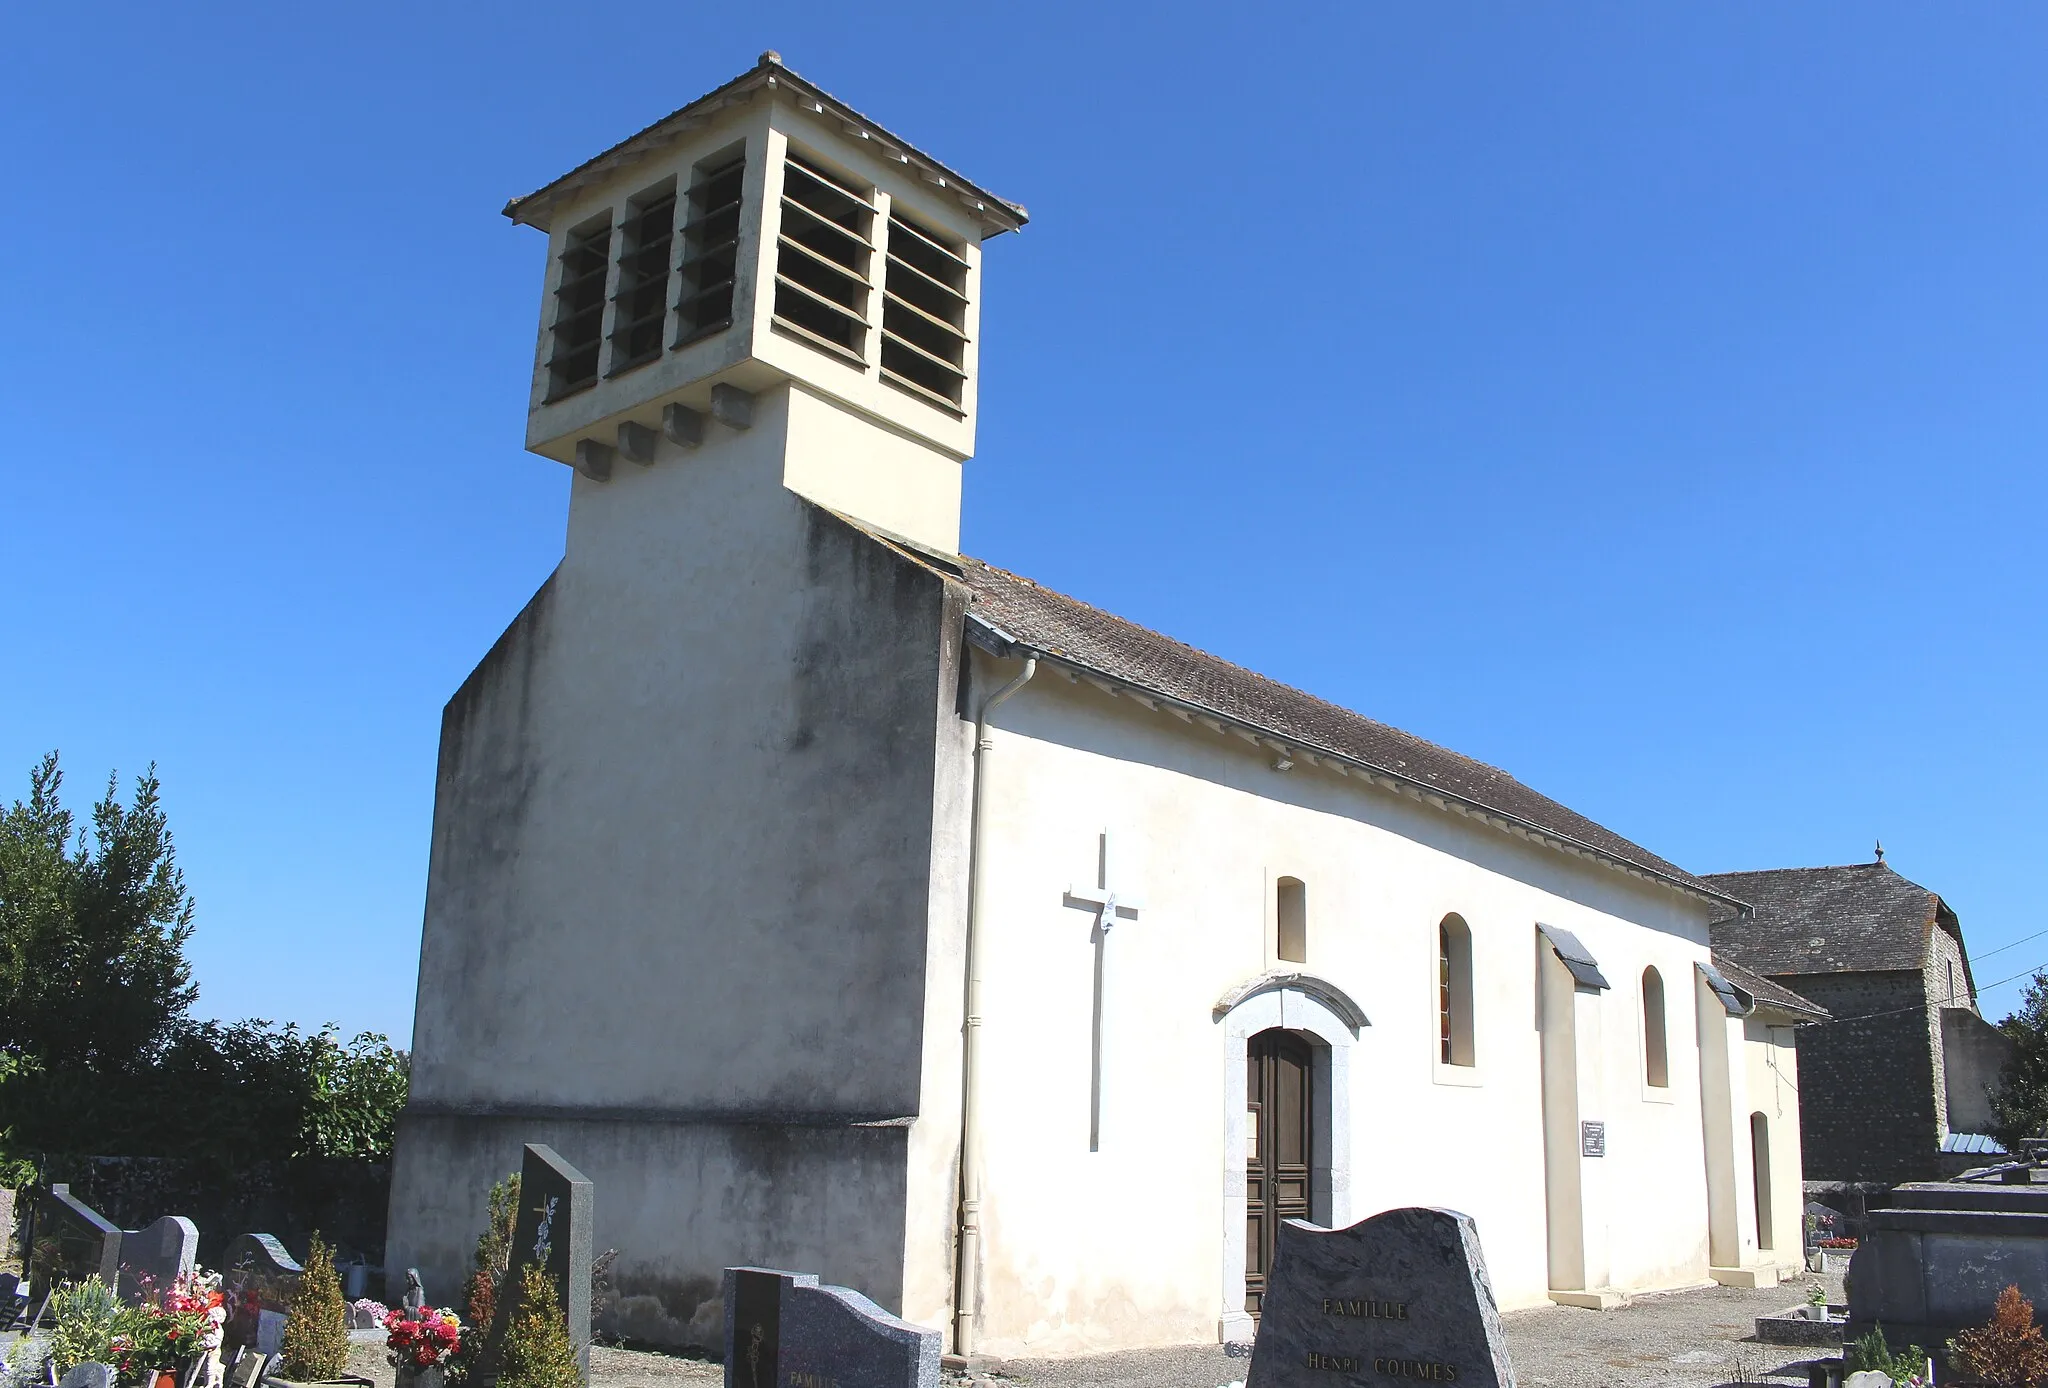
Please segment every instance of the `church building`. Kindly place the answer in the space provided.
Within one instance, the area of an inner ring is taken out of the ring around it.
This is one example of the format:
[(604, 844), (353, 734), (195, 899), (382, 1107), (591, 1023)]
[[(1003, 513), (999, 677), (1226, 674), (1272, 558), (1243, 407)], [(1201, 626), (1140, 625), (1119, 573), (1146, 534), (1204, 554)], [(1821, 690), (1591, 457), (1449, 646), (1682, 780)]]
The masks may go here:
[(746, 1263), (819, 1273), (946, 1335), (958, 1353), (1056, 1355), (1253, 1336), (1280, 1220), (1343, 1225), (1396, 1205), (1446, 1205), (1474, 1216), (1501, 1304), (1614, 1307), (1632, 1293), (1709, 1283), (1766, 1284), (1800, 1263), (1802, 1200), (1794, 1029), (1821, 1009), (1711, 956), (1714, 927), (1745, 910), (1738, 892), (1693, 875), (1491, 768), (1221, 660), (959, 552), (962, 467), (974, 452), (982, 249), (1027, 215), (765, 56), (757, 66), (505, 209), (548, 239), (526, 447), (573, 470), (563, 558), (444, 709), (408, 1109), (398, 1131), (387, 1260), (453, 1300), (484, 1218), (485, 1194), (531, 1140), (549, 1143), (595, 1182), (596, 1247), (618, 1249), (606, 1330), (662, 1344), (718, 1343), (720, 1269)]

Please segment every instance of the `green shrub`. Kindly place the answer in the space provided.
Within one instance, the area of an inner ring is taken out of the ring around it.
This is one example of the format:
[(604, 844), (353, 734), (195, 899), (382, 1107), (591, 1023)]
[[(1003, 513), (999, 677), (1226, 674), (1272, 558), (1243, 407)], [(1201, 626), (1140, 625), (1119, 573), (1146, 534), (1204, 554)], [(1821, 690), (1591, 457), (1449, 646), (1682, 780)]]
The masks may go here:
[(299, 1380), (335, 1379), (346, 1367), (348, 1348), (348, 1318), (331, 1252), (316, 1232), (312, 1237), (302, 1276), (290, 1302), (281, 1345), (284, 1376)]
[(1928, 1371), (1928, 1354), (1917, 1345), (1909, 1345), (1904, 1352), (1895, 1355), (1891, 1350), (1880, 1325), (1845, 1348), (1845, 1367), (1848, 1372), (1875, 1371), (1884, 1373), (1898, 1384), (1913, 1381)]
[(49, 1342), (52, 1359), (60, 1376), (80, 1363), (113, 1363), (112, 1342), (121, 1325), (123, 1305), (116, 1293), (96, 1275), (83, 1282), (57, 1289), (48, 1300), (54, 1323)]
[(498, 1388), (584, 1388), (584, 1379), (576, 1348), (569, 1338), (566, 1314), (551, 1280), (541, 1268), (528, 1265), (521, 1269), (518, 1293), (503, 1345)]

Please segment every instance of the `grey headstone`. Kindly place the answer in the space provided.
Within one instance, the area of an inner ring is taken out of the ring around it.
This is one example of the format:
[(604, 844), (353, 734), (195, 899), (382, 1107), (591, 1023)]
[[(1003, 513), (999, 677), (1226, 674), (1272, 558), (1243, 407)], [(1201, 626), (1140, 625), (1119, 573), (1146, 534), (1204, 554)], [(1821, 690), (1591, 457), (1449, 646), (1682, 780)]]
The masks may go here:
[(470, 1377), (475, 1388), (491, 1388), (496, 1382), (505, 1331), (517, 1308), (519, 1280), (525, 1266), (541, 1266), (552, 1280), (566, 1314), (568, 1332), (588, 1381), (591, 1328), (591, 1280), (594, 1200), (592, 1183), (546, 1144), (526, 1144), (521, 1169), (520, 1196), (505, 1286), (499, 1298), (482, 1356)]
[(38, 1302), (53, 1286), (98, 1276), (110, 1287), (116, 1286), (121, 1262), (123, 1231), (71, 1194), (68, 1184), (55, 1184), (38, 1200), (34, 1236), (35, 1246), (31, 1271), (32, 1299)]
[(192, 1220), (179, 1216), (164, 1216), (141, 1230), (125, 1232), (122, 1242), (121, 1293), (132, 1302), (139, 1302), (147, 1296), (159, 1295), (194, 1267), (199, 1232)]
[(817, 1276), (745, 1267), (724, 1270), (725, 1388), (937, 1388), (940, 1367), (941, 1333), (897, 1319), (860, 1293), (840, 1286), (821, 1285)]
[(1450, 1210), (1417, 1207), (1388, 1211), (1341, 1230), (1327, 1230), (1300, 1220), (1286, 1220), (1278, 1232), (1275, 1266), (1269, 1278), (1246, 1388), (1328, 1388), (1337, 1383), (1388, 1379), (1454, 1383), (1464, 1388), (1514, 1388), (1515, 1381), (1476, 1229), (1470, 1217)]
[(253, 1388), (261, 1380), (268, 1365), (268, 1356), (251, 1348), (244, 1350), (227, 1370), (225, 1378), (225, 1388)]
[(225, 1327), (223, 1350), (227, 1355), (244, 1346), (270, 1355), (277, 1352), (282, 1325), (303, 1270), (275, 1238), (267, 1234), (243, 1234), (230, 1243), (223, 1260), (222, 1290), (229, 1317)]
[(111, 1365), (88, 1362), (76, 1365), (61, 1377), (57, 1388), (114, 1388), (116, 1369)]

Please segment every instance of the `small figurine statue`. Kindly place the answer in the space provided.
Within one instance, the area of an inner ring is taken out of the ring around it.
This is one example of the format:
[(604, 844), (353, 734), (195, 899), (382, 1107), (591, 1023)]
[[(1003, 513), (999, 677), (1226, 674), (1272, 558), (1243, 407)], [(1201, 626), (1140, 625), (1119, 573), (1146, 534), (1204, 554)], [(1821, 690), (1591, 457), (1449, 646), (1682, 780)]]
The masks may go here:
[(420, 1274), (417, 1268), (409, 1268), (406, 1273), (406, 1285), (402, 1300), (402, 1304), (409, 1318), (417, 1318), (427, 1303)]

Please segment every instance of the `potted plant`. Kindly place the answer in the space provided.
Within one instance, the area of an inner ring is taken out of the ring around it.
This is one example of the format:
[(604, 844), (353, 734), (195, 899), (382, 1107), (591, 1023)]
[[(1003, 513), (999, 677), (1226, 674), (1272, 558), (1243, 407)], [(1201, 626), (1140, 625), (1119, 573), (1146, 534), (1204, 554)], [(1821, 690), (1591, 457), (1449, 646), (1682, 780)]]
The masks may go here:
[(1806, 1303), (1800, 1310), (1804, 1318), (1813, 1321), (1824, 1321), (1828, 1319), (1827, 1296), (1825, 1283), (1813, 1282), (1807, 1288)]
[(331, 1249), (314, 1233), (299, 1282), (291, 1297), (281, 1340), (282, 1377), (294, 1382), (336, 1381), (346, 1372), (348, 1349), (348, 1318)]
[(49, 1343), (52, 1366), (59, 1378), (81, 1363), (113, 1364), (114, 1337), (120, 1333), (123, 1307), (115, 1291), (96, 1275), (79, 1283), (58, 1288), (49, 1298), (49, 1309), (54, 1321)]
[(416, 1316), (409, 1316), (401, 1309), (392, 1309), (386, 1318), (388, 1360), (397, 1370), (397, 1388), (443, 1388), (448, 1366), (462, 1348), (462, 1327), (454, 1312), (448, 1309), (423, 1308)]
[(206, 1383), (211, 1384), (226, 1315), (216, 1276), (197, 1269), (183, 1275), (158, 1296), (145, 1284), (146, 1300), (119, 1313), (112, 1349), (113, 1361), (122, 1381), (146, 1388), (176, 1388), (180, 1370), (198, 1360), (206, 1360)]

